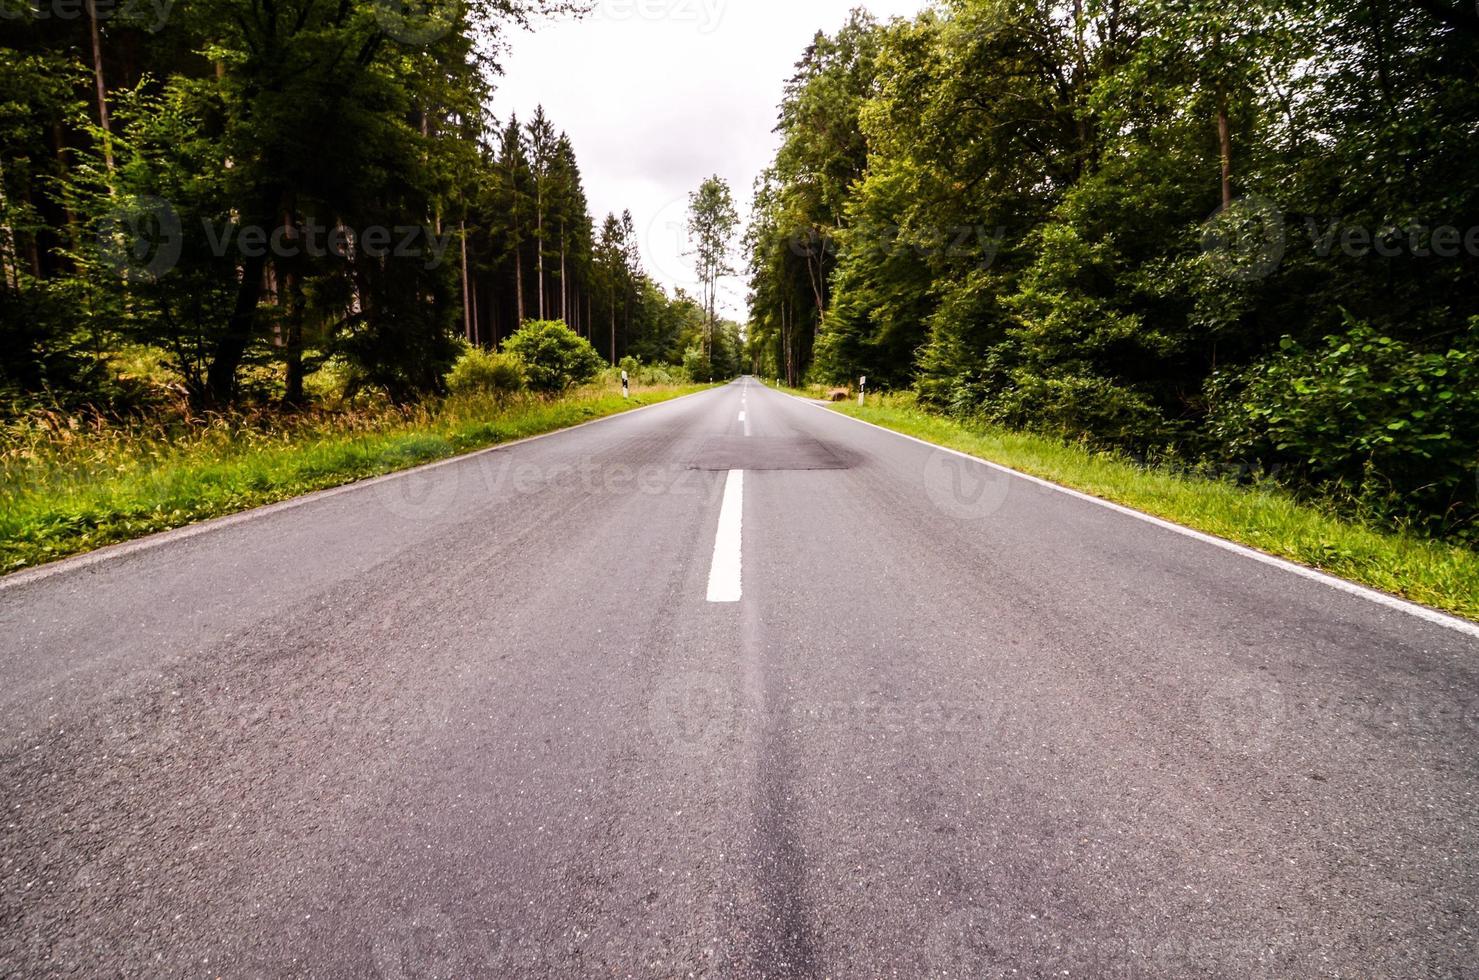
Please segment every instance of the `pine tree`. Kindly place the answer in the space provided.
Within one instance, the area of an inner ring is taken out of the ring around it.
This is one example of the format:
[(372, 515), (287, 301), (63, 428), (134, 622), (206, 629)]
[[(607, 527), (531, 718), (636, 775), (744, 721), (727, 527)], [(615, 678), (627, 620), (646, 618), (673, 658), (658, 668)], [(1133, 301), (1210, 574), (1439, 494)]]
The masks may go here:
[(535, 200), (535, 233), (538, 297), (537, 309), (540, 320), (546, 319), (547, 285), (545, 271), (546, 241), (545, 226), (552, 173), (554, 168), (557, 143), (554, 128), (540, 105), (527, 129), (530, 163), (533, 177)]

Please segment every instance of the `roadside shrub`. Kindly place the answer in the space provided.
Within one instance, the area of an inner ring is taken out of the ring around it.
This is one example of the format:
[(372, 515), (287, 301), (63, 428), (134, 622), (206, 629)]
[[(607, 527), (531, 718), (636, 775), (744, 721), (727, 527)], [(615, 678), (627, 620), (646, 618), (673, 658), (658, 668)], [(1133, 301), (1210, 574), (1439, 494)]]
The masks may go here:
[(645, 388), (691, 384), (691, 380), (681, 366), (664, 364), (644, 364), (640, 359), (628, 356), (621, 359), (617, 367), (606, 370), (606, 376), (612, 384), (619, 385), (622, 371), (627, 371), (631, 386)]
[(594, 379), (604, 367), (604, 361), (588, 341), (580, 337), (561, 321), (530, 321), (504, 343), (504, 351), (521, 361), (528, 388), (543, 394), (557, 394)]
[(1229, 456), (1285, 470), (1284, 481), (1348, 498), (1375, 517), (1408, 521), (1431, 532), (1474, 536), (1479, 494), (1479, 323), (1477, 317), (1447, 352), (1422, 352), (1358, 322), (1349, 322), (1347, 334), (1327, 337), (1322, 347), (1307, 350), (1288, 337), (1281, 342), (1281, 352), (1234, 376), (1218, 376), (1212, 380), (1210, 432)]
[(711, 362), (700, 347), (689, 347), (684, 352), (682, 368), (685, 373), (696, 382), (705, 382), (711, 380), (712, 374)]
[(495, 353), (479, 347), (467, 349), (457, 360), (445, 380), (450, 393), (456, 396), (487, 395), (505, 397), (522, 391), (525, 384), (523, 364), (516, 358), (508, 354)]
[[(1170, 431), (1163, 417), (1142, 393), (1101, 377), (1067, 374), (1043, 378), (1028, 370), (1012, 371), (1010, 386), (983, 392), (975, 414), (992, 424), (1049, 434), (1069, 440), (1086, 439), (1096, 445), (1141, 450), (1163, 446), (1170, 441)], [(972, 400), (967, 387), (958, 392), (967, 405)]]

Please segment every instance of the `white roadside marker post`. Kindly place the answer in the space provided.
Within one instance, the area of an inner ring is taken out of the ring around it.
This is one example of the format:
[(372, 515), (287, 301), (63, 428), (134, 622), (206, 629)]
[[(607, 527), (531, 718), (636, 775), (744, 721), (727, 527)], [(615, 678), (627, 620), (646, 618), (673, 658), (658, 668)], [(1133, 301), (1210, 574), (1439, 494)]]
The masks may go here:
[(629, 378), (627, 370), (623, 370), (621, 374), (623, 397), (625, 399), (629, 397)]
[(861, 408), (865, 403), (865, 392), (867, 376), (861, 376), (859, 383), (859, 401), (858, 403)]

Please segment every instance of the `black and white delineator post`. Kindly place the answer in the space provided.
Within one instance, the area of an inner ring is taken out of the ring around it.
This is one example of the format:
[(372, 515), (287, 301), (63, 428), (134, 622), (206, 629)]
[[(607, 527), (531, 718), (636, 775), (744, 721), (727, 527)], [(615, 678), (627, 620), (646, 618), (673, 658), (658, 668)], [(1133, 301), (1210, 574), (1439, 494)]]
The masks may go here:
[(865, 403), (865, 392), (867, 377), (862, 375), (859, 382), (859, 406), (863, 406)]
[(629, 378), (627, 370), (623, 370), (621, 376), (623, 395), (624, 399), (629, 397)]

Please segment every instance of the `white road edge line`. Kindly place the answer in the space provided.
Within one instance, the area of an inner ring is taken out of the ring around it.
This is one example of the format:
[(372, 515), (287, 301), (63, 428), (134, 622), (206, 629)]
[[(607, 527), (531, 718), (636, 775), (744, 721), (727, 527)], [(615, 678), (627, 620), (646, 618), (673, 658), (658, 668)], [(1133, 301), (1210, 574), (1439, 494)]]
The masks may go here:
[(36, 583), (61, 574), (82, 569), (295, 509), (323, 500), (465, 461), (542, 440), (560, 436), (588, 427), (676, 404), (700, 396), (722, 391), (724, 385), (612, 414), (564, 428), (500, 444), (416, 467), (330, 488), (271, 504), (157, 533), (131, 541), (123, 542), (0, 577), (0, 593)]
[(742, 600), (742, 568), (743, 470), (730, 470), (727, 475), (719, 519), (708, 585), (707, 601), (711, 603), (736, 603)]
[(969, 460), (1040, 486), (1096, 505), (1290, 573), (1471, 637), (1479, 638), (1479, 625), (1407, 600), (1202, 532), (1154, 516), (1134, 509), (1026, 474), (1008, 467), (835, 411), (827, 406), (781, 392), (831, 416), (859, 423), (916, 443)]

